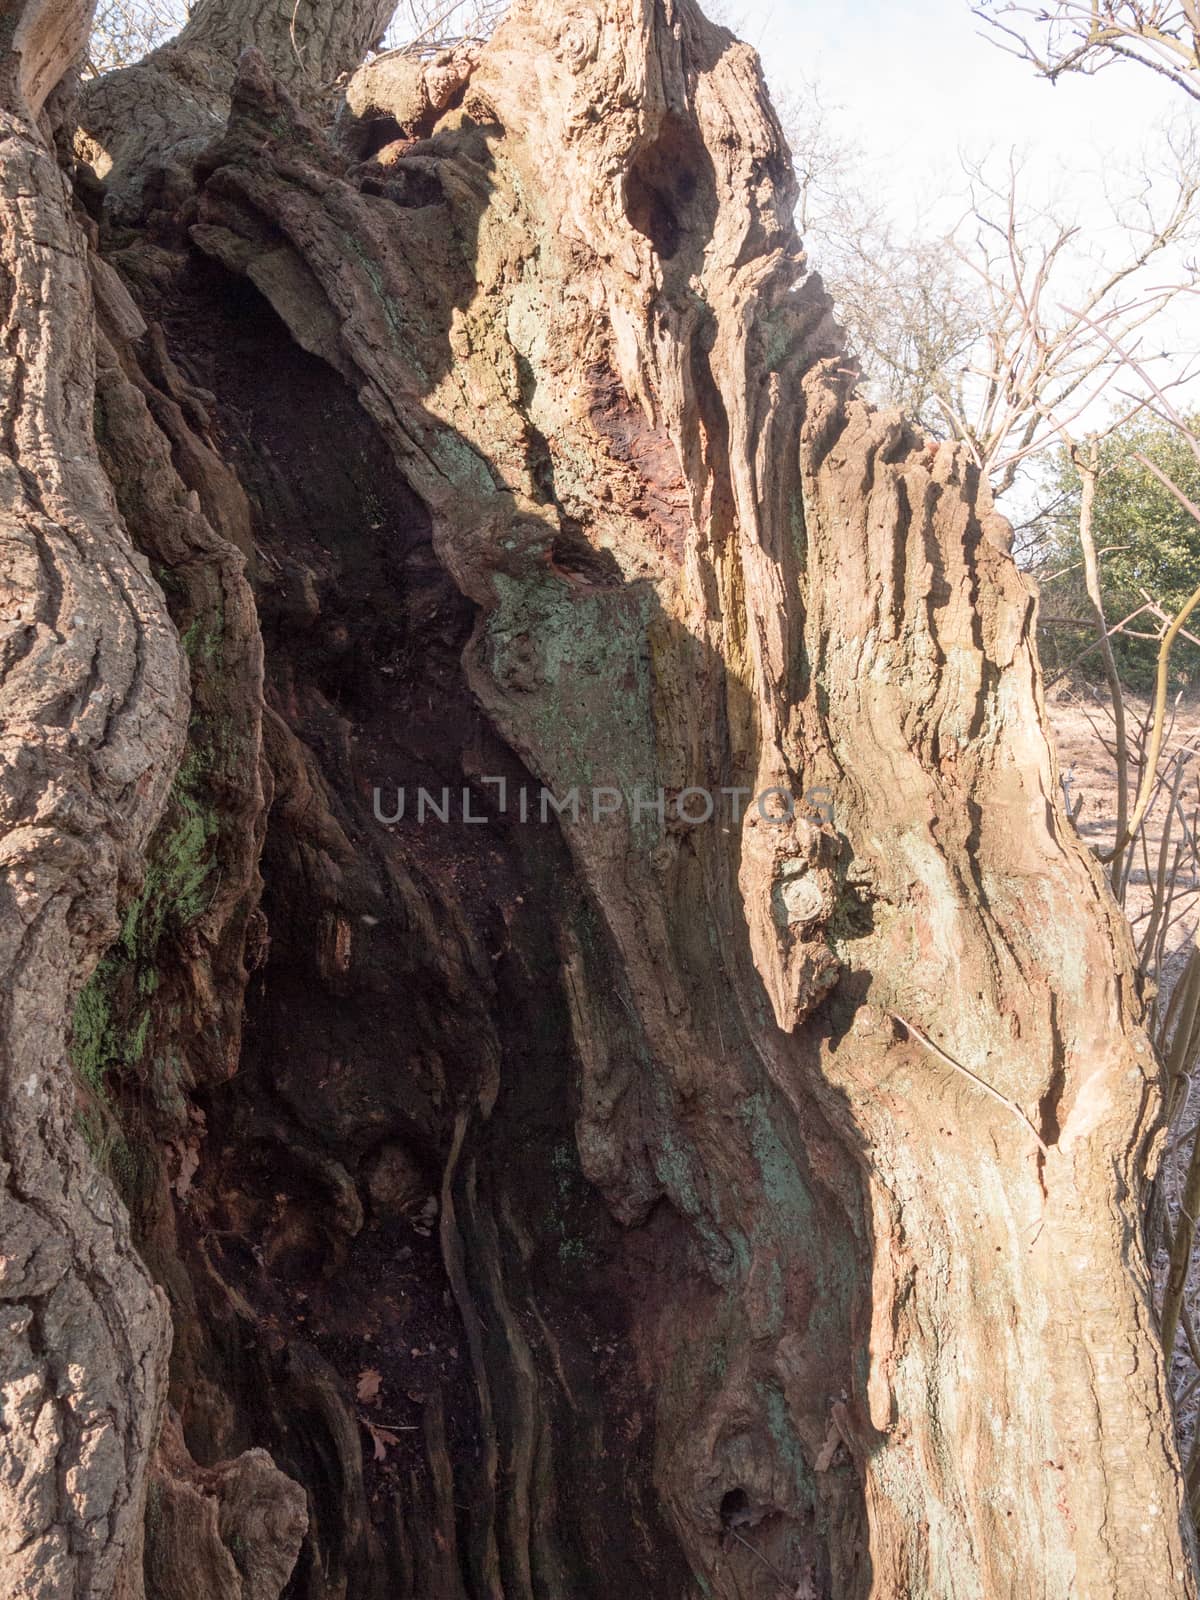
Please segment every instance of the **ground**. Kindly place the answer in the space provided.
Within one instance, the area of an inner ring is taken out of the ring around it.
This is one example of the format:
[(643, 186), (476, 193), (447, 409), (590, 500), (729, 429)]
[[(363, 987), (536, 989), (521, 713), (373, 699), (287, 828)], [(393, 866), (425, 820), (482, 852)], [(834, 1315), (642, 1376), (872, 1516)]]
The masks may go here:
[[(1056, 690), (1048, 707), (1064, 790), (1082, 836), (1099, 849), (1106, 849), (1113, 842), (1116, 810), (1116, 765), (1112, 750), (1112, 716), (1105, 691), (1086, 685)], [(1200, 804), (1200, 763), (1191, 763), (1178, 796), (1182, 818), (1177, 811), (1169, 851), (1183, 843), (1185, 853), (1178, 873), (1160, 983), (1165, 994), (1175, 980), (1190, 948), (1200, 907), (1197, 851), (1186, 843), (1195, 837), (1193, 821)], [(1161, 792), (1150, 815), (1145, 851), (1140, 849), (1129, 876), (1127, 905), (1136, 941), (1144, 936), (1154, 897), (1163, 821), (1168, 811), (1166, 791)], [(1200, 749), (1200, 695), (1192, 694), (1173, 707), (1164, 744), (1162, 770), (1175, 756)], [(1149, 709), (1146, 701), (1130, 696), (1127, 711), (1133, 746), (1139, 745)]]

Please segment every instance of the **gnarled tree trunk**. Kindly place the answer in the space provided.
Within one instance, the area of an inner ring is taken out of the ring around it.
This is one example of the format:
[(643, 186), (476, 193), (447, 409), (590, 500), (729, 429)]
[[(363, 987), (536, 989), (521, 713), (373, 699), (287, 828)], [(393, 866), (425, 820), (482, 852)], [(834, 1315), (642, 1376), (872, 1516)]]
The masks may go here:
[(68, 185), (37, 125), (45, 100), (84, 39), (90, 9), (82, 3), (10, 6), (5, 18), (0, 195), (3, 422), (0, 437), (3, 525), (0, 601), (0, 998), (0, 1384), (5, 1412), (0, 1437), (0, 1583), (7, 1594), (37, 1597), (110, 1595), (119, 1558), (140, 1520), (145, 1461), (158, 1429), (169, 1329), (166, 1303), (131, 1244), (128, 1221), (109, 1186), (99, 1179), (75, 1125), (65, 1043), (73, 998), (89, 968), (117, 932), (117, 890), (136, 872), (183, 748), (187, 686), (177, 641), (144, 559), (134, 551), (99, 463), (92, 432), (96, 342), (86, 240), (69, 213)]
[[(142, 1163), (130, 1198), (141, 1257), (170, 1292), (175, 1328), (168, 1417), (123, 1592), (461, 1600), (611, 1595), (1112, 1597), (1196, 1593), (1136, 1211), (1159, 1105), (1126, 930), (1059, 803), (1033, 645), (1034, 597), (971, 463), (857, 398), (827, 299), (794, 238), (792, 169), (753, 54), (686, 0), (574, 0), (553, 12), (527, 0), (481, 53), (373, 74), (347, 97), (370, 127), (330, 133), (296, 63), (291, 6), (201, 8), (168, 54), (89, 89), (82, 116), (96, 305), (60, 180), (10, 59), (12, 136), (0, 150), (13, 325), (23, 331), (47, 238), (61, 256), (45, 328), (77, 343), (61, 398), (31, 344), (9, 384), (15, 649), (1, 691), (23, 746), (6, 799), (17, 980), (4, 1021), (5, 1158), (13, 1168), (12, 1376), (29, 1442), (6, 1461), (0, 1507), (25, 1594), (106, 1595), (137, 1518), (165, 1374), (161, 1314), (108, 1186), (86, 1173), (71, 1134), (63, 1035), (79, 980), (123, 920), (73, 1029)], [(298, 6), (294, 32), (325, 82), (382, 29), (380, 8)], [(143, 114), (128, 86), (210, 72), (200, 120), (167, 94)], [(57, 1292), (104, 1318), (48, 1317)]]

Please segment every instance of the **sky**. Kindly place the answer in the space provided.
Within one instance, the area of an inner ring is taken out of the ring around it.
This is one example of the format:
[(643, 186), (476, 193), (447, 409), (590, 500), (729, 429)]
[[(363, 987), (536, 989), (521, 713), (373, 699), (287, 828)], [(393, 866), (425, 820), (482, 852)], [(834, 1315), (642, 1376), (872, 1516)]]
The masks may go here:
[[(1054, 287), (1061, 304), (1078, 303), (1103, 269), (1127, 258), (1128, 242), (1113, 225), (1113, 195), (1127, 191), (1144, 150), (1161, 169), (1167, 162), (1166, 125), (1200, 121), (1193, 102), (1164, 79), (1133, 63), (1117, 63), (1092, 77), (1065, 78), (1055, 85), (1039, 78), (1032, 66), (1005, 52), (964, 0), (849, 0), (833, 5), (817, 0), (708, 0), (709, 8), (759, 51), (776, 99), (804, 99), (816, 84), (836, 138), (856, 144), (863, 158), (854, 172), (872, 201), (885, 201), (898, 234), (936, 237), (964, 216), (966, 185), (959, 154), (1004, 165), (1014, 149), (1022, 162), (1020, 189), (1028, 204), (1045, 204), (1081, 229)], [(1200, 296), (1184, 295), (1145, 332), (1141, 349), (1160, 383), (1200, 370)], [(1128, 407), (1119, 392), (1130, 380), (1123, 375), (1076, 419), (1079, 429), (1105, 428), (1117, 407)], [(1139, 289), (1189, 277), (1192, 248), (1159, 259), (1136, 281)], [(1019, 521), (1036, 501), (1036, 487), (1024, 472), (1005, 506)], [(1200, 401), (1200, 377), (1173, 390), (1173, 398), (1190, 406)], [(821, 270), (820, 242), (814, 240), (809, 261)]]
[[(876, 160), (900, 222), (907, 210), (915, 220), (954, 178), (959, 146), (976, 155), (1007, 152), (1014, 146), (1026, 154), (1030, 176), (1049, 183), (1069, 183), (1069, 169), (1095, 170), (1105, 159), (1155, 138), (1166, 115), (1186, 115), (1186, 98), (1160, 78), (1132, 64), (1119, 64), (1091, 78), (1063, 79), (1056, 86), (1038, 78), (1033, 68), (1001, 51), (971, 12), (967, 0), (846, 0), (836, 7), (818, 0), (728, 0), (727, 15), (739, 34), (759, 50), (769, 79), (777, 92), (801, 93), (814, 80), (844, 126), (853, 130), (868, 157)], [(1091, 182), (1077, 181), (1071, 187), (1087, 212)]]

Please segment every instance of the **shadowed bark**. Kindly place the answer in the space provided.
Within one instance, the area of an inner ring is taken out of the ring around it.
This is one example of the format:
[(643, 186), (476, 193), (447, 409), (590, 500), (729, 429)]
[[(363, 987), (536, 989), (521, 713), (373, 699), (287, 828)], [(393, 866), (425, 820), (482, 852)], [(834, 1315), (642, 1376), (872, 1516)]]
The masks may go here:
[[(102, 655), (86, 688), (154, 708), (114, 789), (87, 771), (83, 839), (103, 906), (21, 1025), (66, 1107), (62, 1038), (74, 990), (115, 928), (115, 837), (149, 872), (87, 996), (109, 1019), (98, 1061), (115, 1111), (146, 1146), (133, 1210), (140, 1253), (171, 1295), (177, 1337), (144, 1537), (120, 1593), (430, 1600), (608, 1596), (1168, 1596), (1196, 1591), (1136, 1214), (1159, 1109), (1126, 928), (1063, 812), (1043, 721), (1031, 588), (1010, 559), (1008, 530), (966, 456), (857, 398), (827, 298), (794, 237), (791, 164), (754, 55), (685, 0), (572, 0), (552, 13), (528, 0), (482, 52), (360, 74), (335, 142), (296, 68), (287, 8), (198, 13), (169, 58), (173, 84), (221, 57), (210, 139), (167, 99), (132, 116), (113, 166), (94, 159), (128, 76), (89, 91), (81, 150), (96, 166), (98, 305), (66, 274), (58, 317), (103, 354), (71, 366), (76, 418), (15, 482), (68, 472), (59, 516), (88, 514), (98, 629), (126, 526), (165, 589), (123, 578), (157, 628), (154, 672)], [(115, 1477), (135, 1509), (156, 1423), (164, 1354), (143, 1268), (127, 1255), (144, 1304), (133, 1341), (91, 1357), (137, 1418)], [(88, 1203), (58, 1179), (56, 1225), (125, 1241), (109, 1188), (93, 1178)], [(31, 1594), (106, 1594), (133, 1512), (93, 1539), (99, 1561)], [(86, 259), (49, 154), (30, 126), (3, 160), (28, 147), (70, 259)], [(360, 51), (377, 18), (351, 7), (341, 40), (303, 33), (325, 76)], [(17, 1543), (34, 1516), (11, 1469), (0, 1506)], [(79, 690), (30, 725), (90, 728)], [(20, 1102), (28, 1161), (61, 1136)], [(58, 416), (52, 393), (16, 386), (32, 419)], [(13, 836), (38, 812), (32, 787), (13, 798)], [(63, 630), (45, 643), (60, 678), (75, 656)], [(194, 142), (164, 180), (162, 154), (177, 130)], [(186, 753), (178, 643), (191, 665)], [(110, 715), (92, 736), (103, 753), (125, 725)], [(418, 787), (453, 814), (420, 820)], [(13, 580), (39, 604), (36, 562)], [(234, 1516), (244, 1483), (262, 1514)]]

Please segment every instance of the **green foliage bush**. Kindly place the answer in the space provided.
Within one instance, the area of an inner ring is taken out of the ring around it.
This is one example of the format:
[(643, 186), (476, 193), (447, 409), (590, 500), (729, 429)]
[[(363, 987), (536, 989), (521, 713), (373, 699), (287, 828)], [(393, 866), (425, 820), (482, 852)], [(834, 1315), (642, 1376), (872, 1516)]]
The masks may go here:
[[(1106, 615), (1110, 627), (1144, 603), (1143, 589), (1173, 616), (1200, 583), (1200, 525), (1137, 456), (1144, 455), (1194, 501), (1200, 504), (1200, 467), (1186, 439), (1177, 428), (1150, 416), (1127, 424), (1101, 443), (1101, 472), (1095, 501), (1094, 528)], [(1043, 585), (1043, 614), (1077, 618), (1090, 626), (1091, 616), (1084, 583), (1078, 530), (1081, 484), (1065, 450), (1059, 452), (1049, 475), (1055, 503), (1044, 519), (1048, 545), (1047, 573), (1066, 572)], [(1129, 687), (1144, 692), (1153, 684), (1158, 647), (1150, 640), (1118, 635), (1112, 639), (1119, 672)], [(1051, 673), (1064, 666), (1092, 640), (1088, 625), (1075, 629), (1044, 623), (1041, 632), (1042, 658)], [(1172, 655), (1172, 675), (1176, 684), (1192, 683), (1200, 673), (1200, 650), (1181, 639)], [(1098, 650), (1081, 661), (1078, 671), (1096, 680), (1104, 674)], [(1130, 625), (1141, 633), (1155, 632), (1155, 620), (1147, 614)], [(1190, 422), (1200, 432), (1199, 414)]]

